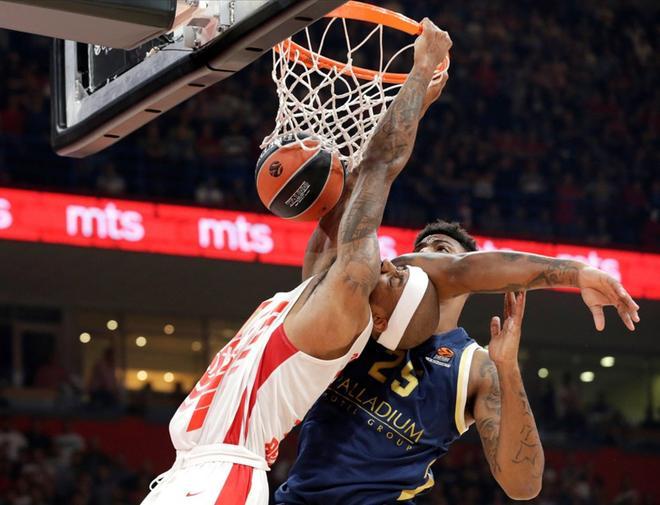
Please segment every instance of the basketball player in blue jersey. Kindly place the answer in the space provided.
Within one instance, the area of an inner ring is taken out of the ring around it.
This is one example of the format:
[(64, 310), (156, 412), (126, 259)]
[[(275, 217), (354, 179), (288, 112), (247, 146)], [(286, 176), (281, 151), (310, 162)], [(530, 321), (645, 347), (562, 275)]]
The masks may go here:
[[(440, 317), (436, 333), (423, 342), (403, 338), (396, 351), (390, 351), (372, 340), (358, 359), (348, 365), (307, 414), (300, 430), (298, 456), (285, 483), (276, 491), (276, 504), (360, 505), (415, 504), (415, 497), (435, 485), (430, 467), (473, 422), (477, 427), (493, 476), (511, 499), (531, 499), (540, 492), (544, 462), (543, 451), (519, 371), (517, 355), (525, 297), (524, 293), (506, 295), (504, 327), (496, 317), (491, 320), (491, 342), (487, 352), (456, 325), (469, 291), (480, 291), (474, 288), (458, 290), (453, 285), (456, 260), (464, 263), (476, 280), (489, 286), (484, 292), (506, 292), (566, 285), (581, 288), (584, 301), (592, 312), (597, 330), (604, 326), (602, 305), (615, 304), (626, 326), (632, 330), (639, 316), (612, 300), (620, 286), (607, 275), (579, 264), (535, 255), (512, 253), (486, 253), (463, 254), (477, 249), (473, 239), (457, 225), (438, 221), (422, 229), (415, 242), (415, 251), (424, 254), (399, 258), (394, 264), (411, 263), (423, 267), (438, 290)], [(345, 197), (320, 223), (309, 242), (303, 269), (303, 278), (324, 270), (333, 259), (337, 227)], [(387, 329), (387, 320), (380, 316), (379, 300), (371, 299), (374, 326), (379, 333)], [(424, 104), (423, 112), (441, 92), (445, 82), (436, 83), (436, 93)], [(382, 268), (396, 278), (396, 265), (384, 260)]]
[[(440, 292), (440, 318), (436, 333), (422, 343), (407, 350), (389, 351), (373, 340), (368, 343), (359, 359), (349, 364), (308, 413), (300, 429), (298, 455), (286, 482), (276, 491), (277, 505), (357, 505), (414, 504), (416, 496), (432, 487), (435, 481), (430, 467), (474, 422), (480, 435), (484, 452), (494, 477), (509, 497), (522, 500), (532, 499), (540, 492), (544, 462), (543, 451), (534, 419), (524, 388), (517, 358), (525, 296), (524, 291), (516, 295), (506, 294), (503, 327), (497, 317), (491, 320), (491, 340), (486, 352), (457, 324), (468, 295), (445, 296)], [(531, 275), (523, 282), (516, 281), (488, 291), (524, 290), (564, 283), (560, 278), (566, 266), (550, 258), (514, 253), (489, 253), (491, 257), (500, 256), (503, 271), (511, 264), (523, 270), (530, 268)], [(459, 257), (477, 248), (474, 240), (458, 225), (439, 221), (422, 229), (415, 242), (415, 251), (435, 254), (439, 252)], [(583, 296), (593, 313), (596, 327), (602, 330), (601, 307), (591, 301), (589, 289), (583, 289)], [(398, 348), (403, 349), (415, 344), (404, 338)], [(309, 258), (318, 258), (311, 243)], [(425, 268), (431, 279), (436, 279), (431, 269)], [(306, 273), (314, 272), (310, 261)]]

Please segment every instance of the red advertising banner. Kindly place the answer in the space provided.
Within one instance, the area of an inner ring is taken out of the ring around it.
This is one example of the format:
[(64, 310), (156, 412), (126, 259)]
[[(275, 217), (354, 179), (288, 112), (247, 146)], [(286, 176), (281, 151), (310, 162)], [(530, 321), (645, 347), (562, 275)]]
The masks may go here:
[[(315, 224), (291, 222), (269, 215), (142, 202), (0, 188), (0, 239), (47, 243), (229, 260), (301, 266), (307, 240)], [(633, 297), (660, 299), (660, 255), (590, 247), (504, 239), (476, 236), (481, 250), (516, 250), (542, 254), (554, 257), (577, 259), (606, 271), (623, 282)], [(379, 235), (383, 257), (393, 257), (410, 251), (416, 231), (382, 226)]]

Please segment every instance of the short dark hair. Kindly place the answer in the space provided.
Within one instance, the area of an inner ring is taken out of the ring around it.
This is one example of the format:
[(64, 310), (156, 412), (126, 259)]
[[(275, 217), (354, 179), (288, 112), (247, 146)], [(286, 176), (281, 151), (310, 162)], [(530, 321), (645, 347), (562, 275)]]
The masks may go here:
[(450, 222), (439, 219), (437, 221), (427, 224), (418, 234), (414, 242), (414, 249), (416, 250), (424, 239), (429, 236), (432, 235), (440, 234), (448, 236), (454, 239), (468, 252), (477, 251), (477, 244), (474, 238), (457, 222)]

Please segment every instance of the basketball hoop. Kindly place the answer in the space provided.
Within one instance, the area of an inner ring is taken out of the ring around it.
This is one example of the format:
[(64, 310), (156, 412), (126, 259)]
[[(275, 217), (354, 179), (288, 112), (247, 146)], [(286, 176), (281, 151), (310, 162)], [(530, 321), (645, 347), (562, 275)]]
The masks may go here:
[[(299, 34), (302, 41), (297, 42), (290, 38), (273, 47), (273, 78), (276, 84), (279, 103), (275, 130), (262, 141), (262, 148), (298, 137), (302, 134), (318, 137), (324, 148), (339, 153), (340, 158), (351, 168), (358, 163), (378, 121), (405, 81), (409, 74), (391, 71), (393, 66), (401, 63), (401, 55), (413, 48), (414, 40), (386, 59), (383, 46), (384, 29), (389, 28), (413, 36), (422, 32), (421, 24), (393, 11), (357, 1), (349, 1), (327, 15), (327, 24), (321, 33), (319, 42), (314, 45), (309, 27)], [(345, 63), (322, 54), (331, 30), (338, 25), (343, 32), (341, 36), (346, 46)], [(373, 39), (379, 44), (378, 70), (352, 64), (357, 52)], [(355, 44), (351, 40), (348, 20), (376, 25)], [(448, 57), (436, 70), (435, 77), (449, 68)], [(302, 148), (307, 148), (306, 144), (297, 139)]]

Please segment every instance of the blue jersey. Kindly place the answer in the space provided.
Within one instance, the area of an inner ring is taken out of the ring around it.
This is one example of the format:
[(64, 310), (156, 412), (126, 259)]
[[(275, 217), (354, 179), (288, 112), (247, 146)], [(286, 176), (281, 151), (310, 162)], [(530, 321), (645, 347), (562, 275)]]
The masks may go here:
[(298, 457), (291, 470), (287, 481), (276, 491), (276, 504), (359, 505), (413, 504), (415, 496), (433, 486), (434, 482), (430, 468), (434, 461), (446, 453), (450, 444), (466, 430), (464, 415), (470, 365), (474, 351), (478, 346), (461, 327), (449, 332), (433, 336), (419, 347), (406, 351), (389, 351), (373, 341), (369, 342), (359, 359), (349, 364), (311, 409), (303, 422), (299, 436)]

